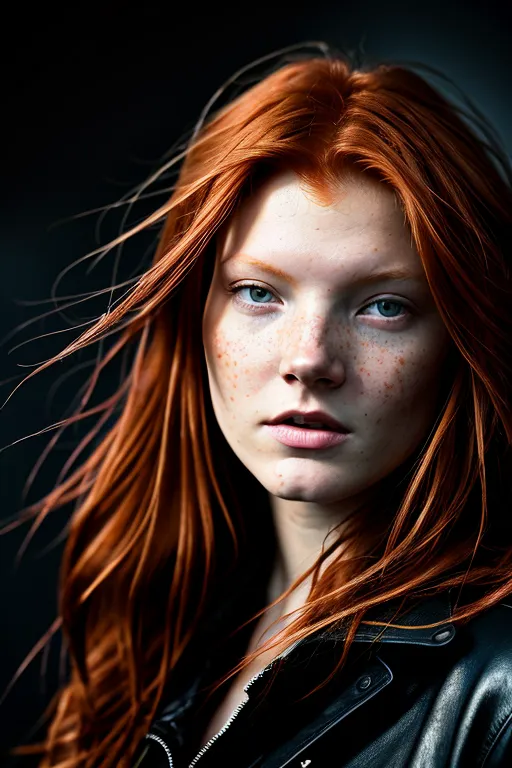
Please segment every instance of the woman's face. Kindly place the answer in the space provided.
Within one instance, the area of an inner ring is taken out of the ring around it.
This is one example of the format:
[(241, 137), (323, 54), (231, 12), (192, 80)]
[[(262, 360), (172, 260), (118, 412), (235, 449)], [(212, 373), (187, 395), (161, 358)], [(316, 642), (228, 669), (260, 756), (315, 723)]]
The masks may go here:
[[(203, 314), (203, 341), (213, 408), (223, 434), (237, 457), (269, 492), (279, 498), (333, 505), (357, 497), (404, 462), (428, 435), (436, 415), (440, 378), (450, 339), (433, 302), (420, 259), (391, 188), (361, 175), (344, 175), (332, 205), (319, 205), (304, 193), (295, 173), (285, 172), (265, 182), (235, 213), (220, 239), (214, 273)], [(288, 447), (277, 440), (264, 424), (286, 410), (323, 410), (342, 423), (350, 432), (341, 444), (320, 450)], [(376, 275), (385, 269), (411, 273), (406, 279)], [(236, 294), (229, 289), (244, 285)]]

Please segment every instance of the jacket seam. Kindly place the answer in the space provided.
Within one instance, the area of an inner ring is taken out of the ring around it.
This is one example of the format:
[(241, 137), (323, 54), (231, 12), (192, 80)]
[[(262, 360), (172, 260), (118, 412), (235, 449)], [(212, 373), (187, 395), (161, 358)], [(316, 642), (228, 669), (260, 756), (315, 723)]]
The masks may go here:
[(484, 768), (492, 754), (500, 739), (504, 734), (507, 727), (512, 721), (512, 709), (505, 719), (492, 742), (481, 764), (481, 768)]

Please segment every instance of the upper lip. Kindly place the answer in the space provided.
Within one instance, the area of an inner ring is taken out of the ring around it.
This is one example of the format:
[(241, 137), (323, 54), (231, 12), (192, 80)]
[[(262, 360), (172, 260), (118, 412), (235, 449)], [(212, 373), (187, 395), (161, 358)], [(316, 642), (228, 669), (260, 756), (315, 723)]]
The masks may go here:
[(319, 410), (309, 411), (302, 411), (297, 409), (293, 409), (281, 413), (267, 422), (269, 424), (279, 424), (292, 417), (297, 416), (302, 416), (306, 422), (321, 422), (335, 430), (341, 432), (348, 432), (349, 430), (339, 421), (327, 413)]

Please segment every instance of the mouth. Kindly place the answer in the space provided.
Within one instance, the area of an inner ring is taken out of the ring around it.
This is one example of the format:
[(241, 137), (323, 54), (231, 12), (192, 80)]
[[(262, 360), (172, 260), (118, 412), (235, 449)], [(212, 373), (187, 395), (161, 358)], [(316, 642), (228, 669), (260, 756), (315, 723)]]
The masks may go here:
[(274, 439), (288, 447), (295, 449), (304, 449), (308, 450), (317, 449), (329, 449), (337, 446), (346, 441), (349, 436), (349, 432), (336, 430), (329, 426), (322, 424), (317, 425), (316, 423), (304, 424), (296, 424), (293, 419), (288, 419), (283, 421), (265, 425), (264, 428)]
[(322, 430), (325, 431), (342, 431), (340, 430), (335, 430), (331, 427), (324, 423), (320, 422), (299, 424), (293, 418), (289, 418), (279, 423), (286, 425), (294, 427), (298, 429)]
[(292, 429), (297, 429), (302, 432), (307, 431), (320, 431), (347, 434), (350, 430), (330, 413), (321, 409), (309, 410), (290, 409), (277, 415), (266, 423), (271, 425), (285, 427)]

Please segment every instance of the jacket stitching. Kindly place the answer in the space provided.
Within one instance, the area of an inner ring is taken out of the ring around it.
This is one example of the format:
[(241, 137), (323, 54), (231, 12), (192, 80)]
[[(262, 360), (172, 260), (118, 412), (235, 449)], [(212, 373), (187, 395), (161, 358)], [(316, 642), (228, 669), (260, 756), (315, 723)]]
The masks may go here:
[(493, 741), (490, 746), (485, 756), (481, 765), (481, 768), (484, 768), (486, 764), (487, 764), (492, 752), (493, 752), (499, 741), (504, 734), (507, 727), (512, 721), (512, 710), (504, 721)]

